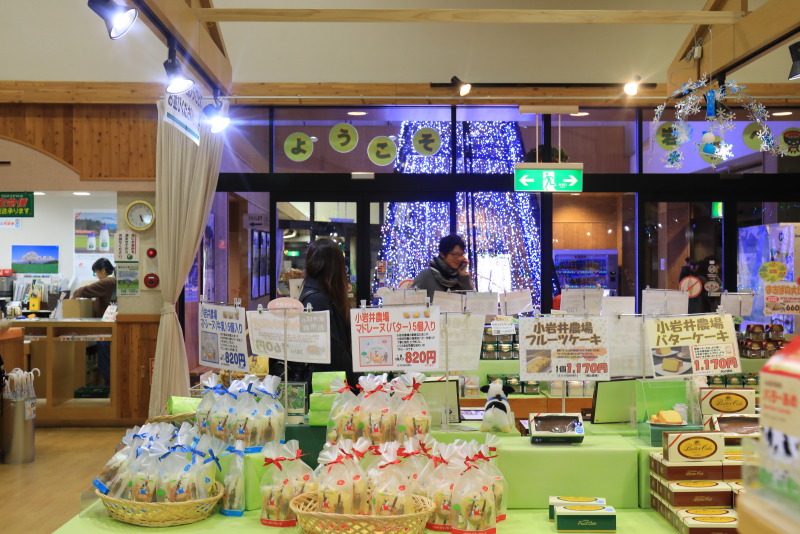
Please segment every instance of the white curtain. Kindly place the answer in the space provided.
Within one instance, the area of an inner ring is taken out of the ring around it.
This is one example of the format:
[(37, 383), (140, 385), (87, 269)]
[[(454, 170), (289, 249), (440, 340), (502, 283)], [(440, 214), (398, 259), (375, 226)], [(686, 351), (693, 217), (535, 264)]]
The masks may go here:
[(175, 305), (189, 272), (201, 239), (216, 188), (223, 145), (223, 136), (211, 133), (207, 124), (201, 124), (199, 146), (172, 125), (164, 122), (165, 104), (159, 100), (158, 107), (159, 114), (157, 138), (156, 175), (156, 226), (158, 272), (163, 300), (160, 319), (149, 407), (150, 417), (163, 414), (169, 397), (173, 395), (187, 396), (189, 392), (189, 376), (183, 334), (175, 309)]

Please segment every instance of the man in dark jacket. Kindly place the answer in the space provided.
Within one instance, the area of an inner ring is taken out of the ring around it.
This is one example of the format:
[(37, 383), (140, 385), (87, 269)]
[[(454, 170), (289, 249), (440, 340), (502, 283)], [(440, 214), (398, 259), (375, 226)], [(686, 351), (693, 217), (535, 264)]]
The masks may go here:
[(430, 261), (429, 267), (420, 272), (414, 280), (413, 287), (426, 290), (432, 300), (435, 291), (445, 291), (465, 290), (470, 291), (474, 289), (471, 276), (468, 270), (469, 263), (465, 254), (466, 244), (460, 236), (454, 234), (443, 237), (439, 244), (439, 255)]

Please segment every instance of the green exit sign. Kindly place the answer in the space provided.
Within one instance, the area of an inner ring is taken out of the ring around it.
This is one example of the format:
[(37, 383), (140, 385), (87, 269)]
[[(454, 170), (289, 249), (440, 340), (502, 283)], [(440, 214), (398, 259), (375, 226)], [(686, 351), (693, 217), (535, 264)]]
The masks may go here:
[(522, 163), (515, 166), (514, 179), (514, 190), (520, 192), (581, 192), (583, 188), (583, 163), (545, 163)]

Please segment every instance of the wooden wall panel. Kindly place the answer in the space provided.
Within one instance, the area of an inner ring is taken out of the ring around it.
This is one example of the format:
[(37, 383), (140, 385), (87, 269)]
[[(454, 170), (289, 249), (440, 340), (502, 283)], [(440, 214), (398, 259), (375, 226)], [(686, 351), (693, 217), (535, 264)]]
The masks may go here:
[(150, 376), (151, 360), (155, 355), (157, 337), (160, 316), (119, 316), (117, 328), (118, 346), (118, 354), (122, 367), (119, 377), (120, 419), (129, 424), (139, 424), (147, 419), (150, 390)]
[(0, 134), (31, 145), (48, 153), (75, 167), (83, 180), (155, 180), (155, 158), (157, 111), (155, 105), (78, 105), (46, 104), (0, 104)]

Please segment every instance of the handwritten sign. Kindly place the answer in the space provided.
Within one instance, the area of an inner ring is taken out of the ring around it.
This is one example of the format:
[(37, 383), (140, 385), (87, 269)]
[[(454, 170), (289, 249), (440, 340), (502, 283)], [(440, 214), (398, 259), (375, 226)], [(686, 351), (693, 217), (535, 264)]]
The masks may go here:
[(647, 318), (645, 324), (647, 347), (653, 362), (655, 378), (697, 375), (721, 375), (741, 373), (739, 351), (732, 316), (728, 314), (699, 314), (682, 317)]
[(286, 343), (285, 352), (287, 361), (320, 364), (328, 364), (331, 360), (330, 335), (330, 311), (304, 312), (293, 310), (280, 310), (278, 311), (247, 311), (247, 319), (251, 348), (254, 354), (280, 360), (284, 359), (284, 339)]
[(520, 330), (520, 375), (522, 380), (609, 380), (609, 352), (607, 344), (607, 323), (604, 318), (596, 317), (591, 318), (565, 315), (536, 318), (521, 318), (519, 322)]
[(438, 307), (414, 306), (351, 310), (351, 330), (353, 365), (354, 371), (437, 371), (444, 368), (440, 352), (440, 312)]
[(800, 315), (800, 285), (792, 282), (773, 282), (764, 284), (764, 315), (782, 314)]
[(247, 371), (249, 367), (245, 335), (245, 312), (243, 308), (201, 302), (199, 309), (199, 321), (200, 343), (199, 360), (202, 365), (223, 369), (239, 371)]

